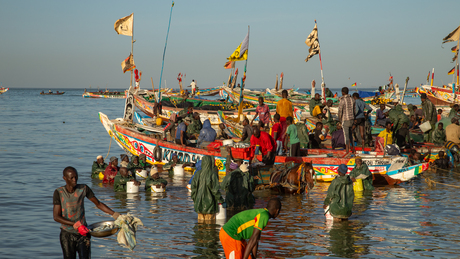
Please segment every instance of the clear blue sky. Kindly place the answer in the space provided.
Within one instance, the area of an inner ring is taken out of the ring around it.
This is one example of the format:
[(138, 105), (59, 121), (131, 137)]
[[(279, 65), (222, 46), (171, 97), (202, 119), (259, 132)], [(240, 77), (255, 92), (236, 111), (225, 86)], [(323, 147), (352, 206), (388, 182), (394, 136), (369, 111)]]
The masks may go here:
[[(409, 87), (414, 87), (424, 82), (429, 71), (435, 67), (435, 85), (450, 83), (453, 77), (446, 74), (454, 65), (451, 61), (454, 54), (449, 50), (455, 43), (441, 45), (442, 39), (460, 24), (459, 11), (460, 1), (236, 1), (187, 1), (177, 0), (174, 6), (163, 76), (163, 86), (178, 87), (176, 77), (179, 72), (186, 73), (185, 85), (195, 78), (201, 88), (216, 86), (227, 80), (230, 71), (223, 68), (226, 59), (242, 41), (250, 25), (249, 54), (247, 80), (247, 88), (274, 87), (276, 75), (285, 72), (284, 87), (310, 87), (311, 80), (321, 81), (319, 58), (315, 56), (308, 63), (303, 62), (309, 50), (304, 42), (317, 19), (325, 82), (328, 87), (338, 88), (358, 82), (358, 87), (367, 88), (387, 84), (390, 71), (396, 82), (403, 86), (406, 76), (410, 77)], [(134, 59), (139, 70), (144, 71), (140, 87), (151, 88), (150, 76), (158, 88), (164, 46), (168, 23), (171, 1), (9, 1), (1, 0), (0, 19), (2, 26), (0, 41), (0, 82), (4, 87), (81, 88), (95, 87), (124, 88), (129, 86), (130, 73), (122, 74), (120, 63), (130, 54), (130, 36), (117, 35), (113, 27), (115, 21), (134, 12)], [(241, 72), (245, 61), (239, 61), (237, 65)]]

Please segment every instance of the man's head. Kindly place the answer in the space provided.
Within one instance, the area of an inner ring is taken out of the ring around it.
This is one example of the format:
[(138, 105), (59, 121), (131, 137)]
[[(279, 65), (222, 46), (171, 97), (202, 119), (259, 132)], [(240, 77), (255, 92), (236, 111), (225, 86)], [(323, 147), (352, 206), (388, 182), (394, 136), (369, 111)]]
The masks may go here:
[(293, 118), (290, 116), (289, 115), (286, 119), (287, 124), (289, 125), (293, 124)]
[(413, 105), (412, 109), (413, 107), (413, 111), (417, 110), (417, 106), (415, 105)]
[(348, 167), (344, 164), (340, 164), (342, 165), (339, 165), (337, 172), (339, 176), (343, 176), (347, 173), (348, 169)]
[(348, 94), (349, 92), (349, 91), (348, 87), (343, 87), (341, 91), (342, 91), (342, 96), (344, 96)]
[(438, 109), (437, 112), (437, 113), (441, 115), (443, 111), (442, 109)]
[(444, 158), (444, 151), (439, 151), (438, 154), (439, 159), (440, 158)]
[(427, 98), (427, 97), (426, 93), (422, 93), (420, 96), (422, 102), (426, 100)]
[(342, 123), (341, 122), (337, 122), (336, 126), (337, 130), (342, 130)]
[(114, 156), (110, 158), (110, 163), (112, 167), (116, 167), (118, 164), (118, 158)]
[(152, 178), (156, 180), (156, 179), (160, 178), (159, 173), (158, 171), (154, 171), (154, 173), (153, 171), (151, 175), (152, 177)]
[(380, 104), (380, 109), (381, 111), (385, 110), (386, 107), (385, 104)]
[(386, 130), (389, 131), (390, 131), (392, 127), (392, 123), (388, 121), (387, 121), (385, 125)]
[(100, 164), (104, 164), (104, 159), (102, 155), (98, 155), (100, 156), (97, 156), (97, 163)]
[(326, 104), (328, 107), (332, 107), (333, 105), (333, 100), (329, 99), (330, 100), (327, 100)]
[(283, 90), (282, 93), (282, 98), (287, 98), (288, 97), (288, 93), (287, 90)]
[(188, 117), (187, 116), (184, 120), (184, 122), (187, 126), (191, 123), (191, 119)]
[(78, 175), (77, 170), (73, 167), (69, 167), (71, 166), (67, 167), (63, 170), (63, 178), (65, 181), (67, 186), (74, 188), (77, 184), (78, 179)]
[(413, 155), (413, 159), (416, 160), (420, 160), (421, 158), (421, 154), (419, 152), (415, 152)]
[(259, 104), (260, 106), (264, 105), (264, 97), (260, 96), (258, 99)]
[(316, 125), (316, 129), (320, 131), (323, 129), (323, 123), (321, 122), (317, 122)]
[(459, 121), (458, 118), (454, 117), (451, 119), (451, 123), (454, 124), (459, 125)]
[(274, 116), (274, 120), (275, 122), (279, 122), (280, 120), (280, 116), (277, 112)]
[(261, 133), (260, 130), (260, 128), (258, 127), (254, 127), (254, 130), (253, 135), (257, 138), (259, 138)]
[(279, 214), (282, 206), (281, 202), (279, 198), (273, 198), (269, 200), (266, 207), (269, 213), (271, 218), (276, 218)]
[(220, 129), (223, 130), (225, 129), (225, 127), (224, 123), (220, 123), (219, 126)]
[(128, 171), (126, 167), (121, 167), (119, 171), (120, 175), (123, 177), (127, 177), (128, 175)]
[(122, 162), (129, 162), (129, 158), (126, 154), (122, 154), (121, 157)]
[(356, 100), (359, 99), (359, 93), (353, 93), (352, 97), (354, 97), (352, 98)]
[(411, 115), (410, 117), (410, 121), (415, 122), (416, 120), (416, 119), (415, 115)]
[(139, 157), (139, 161), (145, 163), (146, 163), (146, 155), (144, 154), (140, 154)]
[(407, 122), (403, 122), (402, 127), (403, 128), (408, 128), (408, 123)]
[(319, 93), (316, 93), (314, 97), (315, 101), (316, 99), (317, 101), (321, 99), (321, 97)]
[(243, 121), (243, 126), (249, 125), (249, 122), (248, 118), (245, 118)]
[(363, 162), (361, 157), (359, 156), (358, 155), (355, 159), (356, 166), (359, 168), (362, 164)]
[(459, 105), (458, 104), (454, 104), (452, 108), (456, 111), (460, 110), (459, 109)]
[(178, 163), (179, 159), (178, 161), (178, 157), (176, 153), (173, 153), (171, 159), (174, 163)]
[(443, 124), (441, 121), (438, 125), (438, 130), (443, 130)]
[(198, 112), (194, 112), (193, 114), (193, 118), (196, 120), (200, 120), (200, 116)]
[(134, 164), (138, 164), (139, 162), (139, 157), (138, 156), (134, 156), (132, 160)]

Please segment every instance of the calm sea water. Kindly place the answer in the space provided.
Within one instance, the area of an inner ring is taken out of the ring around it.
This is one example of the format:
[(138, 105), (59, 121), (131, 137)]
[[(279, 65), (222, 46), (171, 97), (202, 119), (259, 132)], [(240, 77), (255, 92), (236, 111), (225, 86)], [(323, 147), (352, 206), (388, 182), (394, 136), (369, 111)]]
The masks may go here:
[[(189, 193), (185, 187), (188, 179), (168, 179), (167, 194), (163, 197), (150, 196), (142, 192), (136, 196), (114, 193), (112, 188), (102, 186), (90, 177), (91, 166), (97, 155), (106, 156), (111, 141), (98, 119), (98, 111), (104, 112), (111, 118), (122, 117), (124, 100), (108, 99), (85, 99), (81, 97), (83, 90), (67, 90), (63, 96), (39, 96), (40, 89), (13, 89), (0, 96), (0, 170), (2, 177), (0, 185), (1, 230), (0, 241), (0, 258), (62, 258), (59, 240), (59, 224), (54, 221), (52, 215), (52, 196), (55, 189), (63, 185), (62, 170), (67, 166), (74, 166), (79, 172), (79, 182), (89, 185), (99, 199), (118, 212), (125, 213), (129, 212), (141, 219), (145, 226), (138, 229), (137, 236), (138, 246), (132, 251), (118, 245), (115, 236), (104, 238), (92, 238), (92, 254), (94, 258), (187, 258), (191, 257), (214, 258), (224, 257), (218, 236), (220, 225), (210, 225), (198, 224)], [(320, 257), (411, 258), (431, 257), (438, 258), (458, 258), (460, 253), (460, 216), (460, 203), (458, 199), (459, 188), (439, 185), (430, 189), (422, 177), (429, 177), (436, 181), (460, 187), (460, 172), (425, 172), (423, 176), (395, 187), (378, 187), (372, 194), (356, 197), (352, 216), (348, 222), (330, 225), (326, 223), (322, 208), (328, 184), (319, 182), (308, 196), (282, 196), (283, 207), (279, 218), (272, 220), (263, 232), (260, 245), (260, 257), (271, 258), (316, 258)], [(86, 199), (86, 215), (89, 223), (110, 219), (108, 215), (98, 210), (90, 201)], [(256, 194), (256, 207), (263, 207), (267, 200), (278, 194), (259, 190)], [(113, 142), (109, 154), (119, 156), (123, 151)]]

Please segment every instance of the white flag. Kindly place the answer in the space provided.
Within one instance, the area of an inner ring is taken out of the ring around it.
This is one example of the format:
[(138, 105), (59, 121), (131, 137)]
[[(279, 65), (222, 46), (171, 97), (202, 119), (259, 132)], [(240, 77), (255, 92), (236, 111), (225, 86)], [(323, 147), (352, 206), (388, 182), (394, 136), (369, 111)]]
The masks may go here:
[(319, 44), (317, 26), (315, 22), (315, 26), (312, 32), (310, 33), (305, 42), (308, 47), (309, 45), (309, 54), (305, 60), (306, 63), (310, 58), (319, 53), (320, 53), (320, 48)]
[(241, 58), (246, 50), (248, 50), (249, 40), (249, 31), (246, 36), (243, 41), (242, 41), (240, 50), (239, 55), (240, 59)]
[(133, 12), (131, 15), (124, 17), (116, 21), (114, 25), (114, 28), (117, 33), (120, 34), (128, 36), (133, 36)]
[(443, 43), (451, 42), (454, 41), (458, 41), (460, 36), (460, 26), (458, 27), (448, 35), (444, 38), (443, 39)]

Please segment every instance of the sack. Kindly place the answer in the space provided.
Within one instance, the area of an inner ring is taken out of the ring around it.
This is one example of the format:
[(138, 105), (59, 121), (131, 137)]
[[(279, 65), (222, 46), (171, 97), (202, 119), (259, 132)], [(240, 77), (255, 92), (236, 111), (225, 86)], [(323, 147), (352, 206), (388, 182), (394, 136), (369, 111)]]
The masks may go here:
[(400, 150), (398, 146), (399, 145), (393, 144), (391, 145), (386, 145), (385, 148), (385, 153), (389, 155), (398, 155), (400, 154)]

